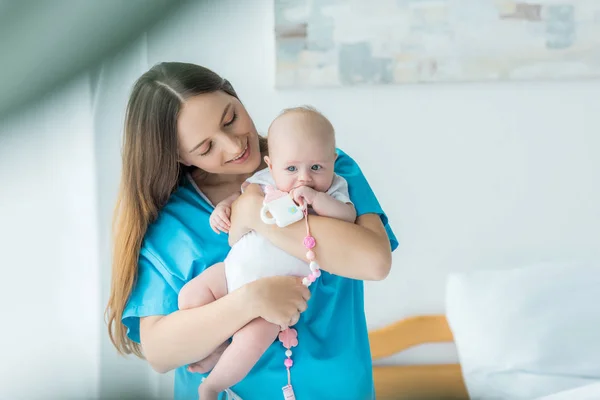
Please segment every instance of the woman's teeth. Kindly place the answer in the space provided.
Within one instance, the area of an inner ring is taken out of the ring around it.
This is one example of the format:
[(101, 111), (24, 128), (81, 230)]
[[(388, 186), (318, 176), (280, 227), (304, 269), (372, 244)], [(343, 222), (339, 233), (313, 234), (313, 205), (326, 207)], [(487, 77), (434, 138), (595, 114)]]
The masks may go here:
[(246, 146), (242, 152), (238, 156), (231, 160), (229, 161), (235, 161), (243, 157), (246, 152), (248, 144), (246, 144)]

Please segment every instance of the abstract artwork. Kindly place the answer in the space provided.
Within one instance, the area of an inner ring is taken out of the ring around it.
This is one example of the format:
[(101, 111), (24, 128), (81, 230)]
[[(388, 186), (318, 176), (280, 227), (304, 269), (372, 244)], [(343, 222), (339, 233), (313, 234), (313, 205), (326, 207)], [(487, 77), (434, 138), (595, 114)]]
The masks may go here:
[(275, 0), (276, 86), (282, 88), (439, 82), (590, 78), (600, 76), (600, 0), (540, 0), (534, 1), (482, 0)]

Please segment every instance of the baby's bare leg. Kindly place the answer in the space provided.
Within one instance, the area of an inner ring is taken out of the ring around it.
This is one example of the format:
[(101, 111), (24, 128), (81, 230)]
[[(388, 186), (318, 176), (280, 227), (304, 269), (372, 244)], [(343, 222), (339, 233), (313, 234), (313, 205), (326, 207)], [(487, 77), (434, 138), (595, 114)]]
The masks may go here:
[[(178, 305), (180, 310), (188, 309), (202, 306), (214, 301), (226, 295), (227, 291), (225, 272), (223, 263), (219, 263), (208, 268), (199, 275), (187, 283), (181, 290), (178, 297)], [(220, 346), (210, 355), (204, 359), (188, 366), (188, 371), (193, 372), (204, 373), (209, 371), (215, 366), (223, 351), (227, 348), (228, 342), (225, 342)]]
[(199, 275), (186, 283), (180, 291), (178, 297), (178, 306), (180, 310), (188, 309), (202, 306), (212, 302), (226, 295), (227, 291), (224, 263), (218, 263), (208, 268)]
[(204, 382), (200, 385), (199, 392), (201, 399), (215, 399), (217, 394), (239, 382), (245, 377), (267, 349), (277, 337), (280, 330), (279, 326), (272, 324), (261, 318), (257, 318), (249, 323), (243, 328), (234, 334), (232, 342), (224, 352), (214, 368)]

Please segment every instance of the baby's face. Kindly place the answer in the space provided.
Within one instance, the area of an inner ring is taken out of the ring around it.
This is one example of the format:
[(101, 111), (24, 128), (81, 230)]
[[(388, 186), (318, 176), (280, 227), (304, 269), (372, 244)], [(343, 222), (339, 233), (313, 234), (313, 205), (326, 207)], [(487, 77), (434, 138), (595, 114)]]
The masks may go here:
[[(274, 124), (269, 133), (269, 165), (273, 178), (278, 189), (287, 192), (301, 186), (308, 186), (319, 192), (326, 192), (332, 184), (334, 173), (334, 164), (336, 159), (335, 144), (333, 134), (318, 132), (319, 126), (312, 123), (304, 123), (285, 116), (286, 120), (279, 124)], [(278, 129), (286, 129), (279, 133)]]

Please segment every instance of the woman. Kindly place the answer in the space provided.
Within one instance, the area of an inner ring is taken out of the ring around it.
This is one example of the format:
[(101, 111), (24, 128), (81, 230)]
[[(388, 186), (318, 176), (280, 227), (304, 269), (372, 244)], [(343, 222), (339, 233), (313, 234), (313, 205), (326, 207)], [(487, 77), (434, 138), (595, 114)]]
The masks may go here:
[[(255, 230), (279, 247), (302, 258), (306, 250), (301, 242), (306, 234), (304, 224), (295, 224), (283, 229), (261, 223), (262, 192), (252, 186), (233, 204), (229, 237), (215, 234), (209, 227), (209, 217), (215, 204), (239, 189), (243, 181), (261, 167), (266, 146), (230, 83), (211, 71), (197, 65), (180, 63), (161, 63), (145, 73), (135, 84), (127, 108), (124, 140), (122, 181), (115, 219), (115, 246), (111, 293), (107, 309), (109, 334), (119, 352), (144, 356), (156, 371), (165, 372), (177, 368), (175, 376), (175, 400), (197, 398), (197, 389), (203, 374), (189, 373), (184, 366), (203, 359), (208, 370), (233, 333), (258, 316), (281, 326), (296, 326), (301, 344), (294, 349), (294, 390), (298, 399), (372, 399), (373, 395), (371, 363), (363, 301), (363, 280), (380, 280), (387, 276), (391, 265), (391, 252), (398, 244), (377, 200), (356, 163), (341, 150), (334, 170), (346, 179), (358, 217), (355, 224), (311, 215), (311, 231), (318, 244), (316, 248), (324, 273), (309, 291), (294, 277), (264, 278), (247, 285), (208, 305), (190, 310), (177, 310), (177, 295), (182, 286), (205, 269), (224, 259), (231, 244), (249, 230)], [(232, 389), (244, 400), (282, 398), (281, 388), (287, 383), (283, 349), (277, 341), (269, 349), (246, 378)]]

